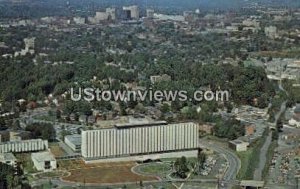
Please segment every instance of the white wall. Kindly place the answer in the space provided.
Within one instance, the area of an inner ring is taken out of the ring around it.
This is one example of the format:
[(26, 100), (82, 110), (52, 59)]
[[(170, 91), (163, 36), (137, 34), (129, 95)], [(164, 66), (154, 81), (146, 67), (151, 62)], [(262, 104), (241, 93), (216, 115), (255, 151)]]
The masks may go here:
[(84, 131), (82, 133), (82, 156), (86, 158), (109, 157), (122, 156), (131, 154), (143, 154), (159, 152), (176, 151), (184, 150), (189, 149), (194, 149), (198, 148), (198, 125), (193, 123), (182, 123), (178, 124), (174, 124), (158, 126), (149, 126), (132, 128), (116, 129), (118, 128), (96, 130)]

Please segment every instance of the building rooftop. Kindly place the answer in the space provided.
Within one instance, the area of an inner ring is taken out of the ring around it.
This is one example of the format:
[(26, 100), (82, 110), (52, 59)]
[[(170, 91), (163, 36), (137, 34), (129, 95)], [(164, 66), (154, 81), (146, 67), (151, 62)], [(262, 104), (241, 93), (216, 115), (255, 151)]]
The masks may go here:
[(0, 162), (14, 161), (18, 161), (17, 160), (13, 154), (11, 153), (0, 153)]
[(54, 161), (56, 160), (54, 156), (51, 152), (47, 151), (43, 152), (33, 153), (31, 155), (32, 158), (39, 162), (48, 161)]
[(241, 140), (237, 139), (235, 140), (230, 141), (230, 143), (237, 145), (239, 144), (246, 143), (248, 143)]
[(154, 126), (167, 125), (167, 122), (165, 121), (157, 121), (155, 122), (144, 122), (130, 123), (126, 123), (116, 124), (115, 127), (120, 129), (121, 128), (137, 127)]
[(77, 134), (73, 135), (69, 135), (65, 136), (65, 141), (67, 139), (68, 140), (75, 145), (81, 145), (82, 138), (80, 134)]
[(12, 141), (4, 142), (0, 143), (0, 145), (7, 144), (14, 144), (19, 143), (32, 142), (45, 141), (41, 139), (31, 139), (29, 140), (24, 140), (16, 141)]

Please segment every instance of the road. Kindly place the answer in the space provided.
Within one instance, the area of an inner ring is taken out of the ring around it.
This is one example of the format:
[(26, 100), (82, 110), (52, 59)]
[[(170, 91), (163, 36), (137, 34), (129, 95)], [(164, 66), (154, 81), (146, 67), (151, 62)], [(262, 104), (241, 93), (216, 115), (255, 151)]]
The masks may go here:
[(272, 141), (272, 132), (270, 132), (264, 144), (260, 150), (259, 164), (257, 169), (255, 170), (254, 175), (254, 180), (258, 180), (258, 181), (262, 180), (262, 173), (264, 168), (266, 164), (267, 158), (267, 153)]
[[(260, 158), (258, 167), (255, 171), (254, 176), (254, 180), (262, 180), (262, 173), (264, 168), (266, 164), (267, 158), (267, 153), (272, 141), (272, 132), (270, 132), (265, 142), (260, 151)], [(273, 123), (273, 124), (276, 129), (276, 125), (282, 114), (285, 112), (286, 108), (287, 101), (285, 101), (281, 104), (280, 111), (275, 115), (275, 119)], [(279, 89), (284, 92), (288, 95), (287, 91), (283, 88), (281, 80), (280, 81), (278, 85)]]
[[(227, 161), (228, 163), (226, 171), (224, 174), (223, 179), (226, 182), (236, 181), (236, 177), (241, 167), (241, 162), (237, 155), (229, 150), (223, 147), (218, 144), (211, 142), (213, 141), (208, 141), (201, 139), (200, 140), (200, 147), (203, 148), (207, 148), (219, 153), (223, 155)], [(229, 186), (225, 187), (228, 188), (232, 188)]]

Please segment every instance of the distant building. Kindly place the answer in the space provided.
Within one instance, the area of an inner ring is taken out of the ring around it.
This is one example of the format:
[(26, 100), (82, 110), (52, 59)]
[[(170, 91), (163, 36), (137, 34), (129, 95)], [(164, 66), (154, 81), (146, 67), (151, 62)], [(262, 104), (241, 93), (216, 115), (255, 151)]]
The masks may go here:
[(17, 163), (17, 159), (15, 157), (12, 153), (0, 153), (0, 162), (11, 166), (15, 167)]
[(265, 27), (264, 31), (266, 36), (272, 39), (274, 39), (278, 37), (277, 32), (277, 27), (273, 26), (268, 26), (270, 27)]
[(108, 8), (107, 7), (106, 12), (108, 15), (108, 19), (111, 20), (116, 20), (116, 9), (114, 8)]
[(116, 9), (114, 8), (107, 8), (105, 12), (96, 12), (96, 13), (95, 17), (88, 17), (88, 21), (93, 24), (96, 24), (101, 22), (102, 21), (116, 20)]
[(87, 122), (87, 116), (85, 115), (80, 115), (79, 118), (79, 122), (83, 124), (86, 124)]
[(146, 17), (148, 18), (152, 18), (150, 19), (154, 18), (154, 10), (152, 9), (147, 9), (146, 12)]
[(257, 19), (250, 18), (245, 20), (242, 22), (242, 24), (243, 26), (248, 27), (260, 28), (260, 23), (261, 22), (257, 21)]
[(139, 10), (138, 6), (134, 5), (132, 6), (125, 6), (123, 7), (123, 11), (124, 11), (126, 15), (126, 19), (132, 20), (130, 19), (138, 20), (139, 18)]
[(164, 75), (150, 76), (150, 80), (152, 84), (154, 84), (158, 82), (165, 81), (170, 81), (171, 80), (171, 76), (170, 76), (166, 74), (162, 74)]
[(47, 171), (51, 171), (57, 168), (57, 163), (55, 158), (53, 154), (47, 151), (45, 152), (33, 153), (31, 154), (31, 158), (33, 162), (35, 167), (38, 171), (42, 171), (46, 172)]
[(249, 145), (249, 143), (247, 142), (245, 142), (241, 140), (236, 139), (238, 140), (233, 140), (229, 142), (229, 147), (234, 150), (238, 152), (245, 151), (247, 151), (247, 149)]
[(167, 20), (179, 22), (181, 22), (185, 21), (185, 19), (183, 15), (172, 15), (160, 14), (154, 13), (154, 17), (155, 19), (164, 20), (164, 21)]
[(28, 53), (30, 54), (34, 54), (35, 52), (34, 48), (35, 46), (35, 37), (31, 38), (25, 38), (24, 41), (25, 45), (25, 49), (21, 49), (21, 51), (16, 51), (14, 54), (15, 58), (17, 56), (24, 56)]
[(25, 50), (29, 52), (29, 50), (34, 50), (35, 46), (35, 37), (31, 38), (25, 38), (24, 40), (25, 46)]
[(75, 152), (80, 152), (81, 150), (81, 145), (82, 141), (81, 143), (82, 138), (80, 134), (77, 134), (73, 135), (69, 135), (65, 136), (64, 142)]
[(87, 122), (90, 124), (94, 124), (96, 121), (96, 117), (92, 115), (88, 117)]
[(38, 151), (47, 150), (48, 148), (48, 142), (47, 140), (37, 139), (33, 139), (31, 140), (27, 140), (8, 142), (0, 143), (0, 153), (4, 153), (13, 152), (17, 153), (20, 152), (27, 152)]
[(86, 21), (84, 17), (74, 17), (73, 20), (75, 24), (79, 24), (80, 25), (85, 24), (85, 20)]
[(96, 14), (95, 18), (97, 21), (101, 21), (108, 20), (108, 16), (110, 16), (105, 12), (96, 12)]

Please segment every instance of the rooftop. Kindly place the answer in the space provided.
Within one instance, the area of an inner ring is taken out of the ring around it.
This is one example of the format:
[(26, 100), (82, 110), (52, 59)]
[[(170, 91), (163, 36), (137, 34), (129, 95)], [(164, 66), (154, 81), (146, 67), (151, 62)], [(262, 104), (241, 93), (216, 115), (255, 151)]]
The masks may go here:
[(74, 135), (69, 135), (65, 136), (65, 141), (67, 139), (68, 140), (72, 143), (76, 145), (81, 145), (82, 138), (80, 134), (76, 134)]
[(144, 122), (130, 123), (126, 123), (116, 124), (115, 127), (120, 129), (121, 128), (137, 127), (154, 126), (167, 125), (167, 122), (165, 121), (157, 121), (155, 122)]
[(45, 140), (39, 139), (29, 139), (31, 140), (26, 140), (16, 141), (12, 141), (4, 142), (0, 143), (0, 145), (9, 144), (25, 143), (28, 142), (40, 142)]
[(0, 162), (15, 161), (17, 160), (13, 154), (11, 153), (0, 153)]
[(39, 162), (48, 161), (54, 161), (56, 160), (54, 156), (51, 152), (47, 151), (43, 152), (33, 153), (31, 155), (32, 158)]
[(241, 140), (237, 139), (235, 140), (230, 141), (230, 143), (237, 145), (237, 144), (248, 143)]

